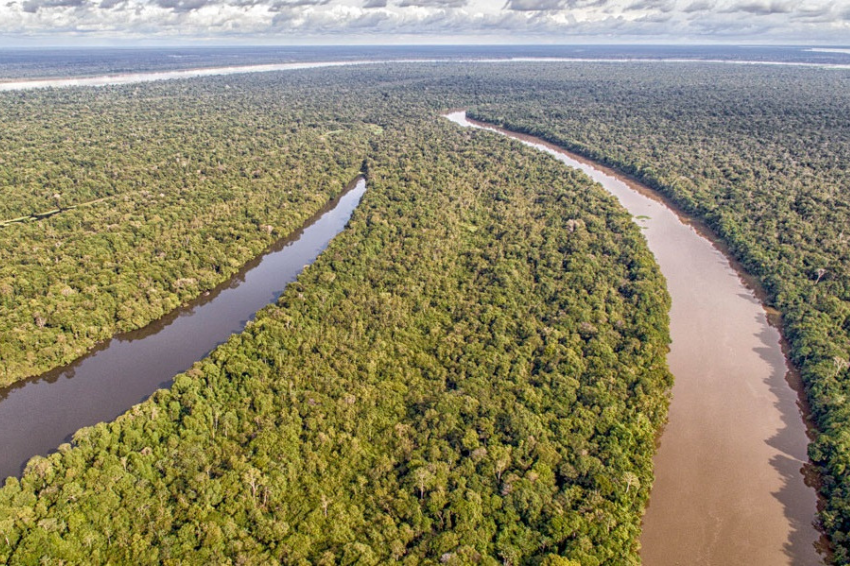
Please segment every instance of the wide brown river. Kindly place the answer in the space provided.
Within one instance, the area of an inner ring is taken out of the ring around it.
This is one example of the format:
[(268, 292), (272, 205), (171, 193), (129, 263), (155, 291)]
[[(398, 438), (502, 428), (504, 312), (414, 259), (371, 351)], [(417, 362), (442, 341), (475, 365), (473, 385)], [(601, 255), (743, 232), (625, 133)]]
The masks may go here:
[(234, 333), (241, 331), (258, 310), (275, 301), (289, 283), (326, 248), (331, 239), (343, 230), (366, 189), (365, 180), (359, 179), (348, 191), (330, 203), (310, 219), (293, 235), (276, 243), (261, 256), (250, 262), (231, 279), (199, 299), (140, 330), (117, 336), (74, 363), (0, 391), (0, 485), (7, 476), (20, 475), (27, 460), (35, 455), (44, 455), (70, 440), (72, 434), (82, 427), (113, 419), (160, 388), (169, 386), (174, 376), (187, 369)]
[(461, 125), (488, 129), (518, 139), (588, 174), (621, 202), (641, 227), (665, 278), (672, 298), (671, 325), (672, 345), (667, 359), (675, 380), (669, 416), (655, 461), (656, 479), (643, 523), (641, 556), (646, 566), (766, 566), (822, 564), (819, 533), (814, 526), (817, 502), (816, 491), (805, 483), (804, 468), (807, 463), (807, 429), (790, 367), (782, 351), (780, 333), (770, 324), (763, 305), (725, 255), (715, 245), (646, 188), (612, 171), (539, 140), (466, 120), (465, 112), (454, 112), (446, 117)]

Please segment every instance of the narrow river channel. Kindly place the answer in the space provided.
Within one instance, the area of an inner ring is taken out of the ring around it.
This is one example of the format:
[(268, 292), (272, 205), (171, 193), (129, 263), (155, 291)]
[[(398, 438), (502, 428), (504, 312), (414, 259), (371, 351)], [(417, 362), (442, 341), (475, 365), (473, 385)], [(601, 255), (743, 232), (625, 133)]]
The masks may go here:
[(817, 502), (816, 490), (806, 485), (803, 469), (808, 460), (806, 427), (796, 392), (788, 382), (794, 379), (782, 350), (780, 333), (770, 324), (762, 304), (720, 250), (646, 188), (610, 170), (537, 139), (468, 121), (463, 111), (445, 116), (456, 124), (499, 132), (550, 154), (570, 166), (581, 170), (615, 196), (641, 226), (667, 282), (672, 299), (671, 320), (672, 345), (667, 361), (675, 378), (669, 421), (661, 437), (655, 464), (656, 479), (643, 523), (641, 556), (646, 566), (763, 566), (823, 564), (819, 551), (820, 534), (814, 526)]
[(82, 427), (113, 419), (146, 398), (157, 389), (169, 386), (175, 375), (186, 370), (234, 333), (241, 331), (258, 310), (276, 301), (286, 286), (325, 249), (334, 236), (343, 230), (366, 190), (366, 182), (361, 178), (345, 193), (327, 205), (291, 236), (276, 243), (261, 256), (248, 264), (231, 279), (197, 300), (140, 330), (117, 336), (73, 363), (0, 391), (0, 481), (10, 475), (20, 475), (26, 462), (34, 455), (45, 455), (70, 439), (73, 433)]

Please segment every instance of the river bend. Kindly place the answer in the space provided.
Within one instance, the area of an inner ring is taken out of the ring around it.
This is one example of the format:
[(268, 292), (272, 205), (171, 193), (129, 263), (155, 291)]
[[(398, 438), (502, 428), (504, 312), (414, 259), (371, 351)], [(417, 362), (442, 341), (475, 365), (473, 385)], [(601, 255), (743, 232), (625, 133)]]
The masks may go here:
[(173, 376), (186, 370), (234, 333), (241, 332), (258, 310), (276, 301), (286, 286), (325, 249), (334, 236), (343, 230), (366, 190), (366, 182), (361, 178), (345, 193), (328, 204), (292, 235), (274, 244), (262, 255), (249, 263), (228, 281), (198, 299), (139, 330), (118, 335), (71, 364), (14, 385), (0, 392), (0, 480), (11, 475), (20, 475), (27, 461), (34, 455), (44, 455), (54, 450), (82, 427), (112, 420), (146, 398), (157, 389), (170, 386)]
[(647, 566), (747, 566), (812, 565), (824, 563), (818, 551), (820, 535), (814, 526), (817, 503), (816, 491), (806, 484), (803, 471), (808, 462), (806, 427), (790, 368), (781, 347), (781, 335), (769, 322), (764, 307), (727, 258), (714, 244), (643, 186), (603, 167), (537, 139), (466, 120), (465, 112), (454, 112), (445, 117), (458, 124), (499, 132), (552, 155), (569, 166), (582, 170), (616, 197), (640, 225), (666, 279), (671, 297), (671, 348), (667, 359), (675, 380), (669, 416), (654, 463), (656, 478), (643, 524), (641, 557)]
[[(789, 365), (781, 349), (779, 332), (769, 324), (763, 306), (720, 250), (645, 188), (607, 169), (530, 137), (486, 127), (517, 139), (583, 171), (617, 197), (644, 230), (650, 248), (666, 278), (672, 299), (669, 366), (676, 379), (669, 417), (655, 461), (656, 479), (643, 525), (641, 557), (648, 566), (699, 565), (815, 565), (823, 562), (818, 550), (819, 534), (813, 525), (817, 502), (815, 491), (804, 481), (808, 439), (796, 392), (788, 383)], [(115, 418), (190, 367), (252, 319), (257, 310), (274, 301), (306, 265), (311, 263), (345, 225), (367, 188), (362, 178), (352, 189), (315, 216), (298, 233), (282, 241), (214, 291), (141, 330), (117, 336), (75, 363), (0, 391), (0, 476), (19, 475), (30, 456), (51, 452), (81, 427)], [(459, 112), (446, 116), (460, 125), (479, 127)]]

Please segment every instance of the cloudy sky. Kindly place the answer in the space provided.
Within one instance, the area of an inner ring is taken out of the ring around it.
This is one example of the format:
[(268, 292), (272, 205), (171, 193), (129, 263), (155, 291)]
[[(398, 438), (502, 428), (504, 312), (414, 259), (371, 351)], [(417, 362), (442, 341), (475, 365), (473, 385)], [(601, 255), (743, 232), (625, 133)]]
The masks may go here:
[(111, 44), (127, 41), (138, 43), (274, 43), (278, 44), (411, 43), (790, 43), (850, 45), (850, 0), (0, 0), (0, 43)]

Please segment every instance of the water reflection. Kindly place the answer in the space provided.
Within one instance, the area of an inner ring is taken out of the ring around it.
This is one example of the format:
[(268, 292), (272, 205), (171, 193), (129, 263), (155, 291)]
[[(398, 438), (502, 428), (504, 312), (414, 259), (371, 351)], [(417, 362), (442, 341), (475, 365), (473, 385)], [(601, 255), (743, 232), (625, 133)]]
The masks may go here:
[(331, 239), (344, 228), (366, 189), (365, 181), (360, 179), (345, 193), (326, 206), (293, 235), (276, 243), (261, 256), (252, 261), (230, 280), (186, 306), (178, 309), (142, 329), (117, 336), (73, 363), (0, 391), (0, 477), (20, 474), (27, 460), (37, 454), (45, 454), (55, 449), (81, 427), (113, 419), (160, 388), (169, 385), (174, 375), (186, 370), (234, 333), (240, 332), (257, 311), (277, 299), (289, 283), (326, 248)]

